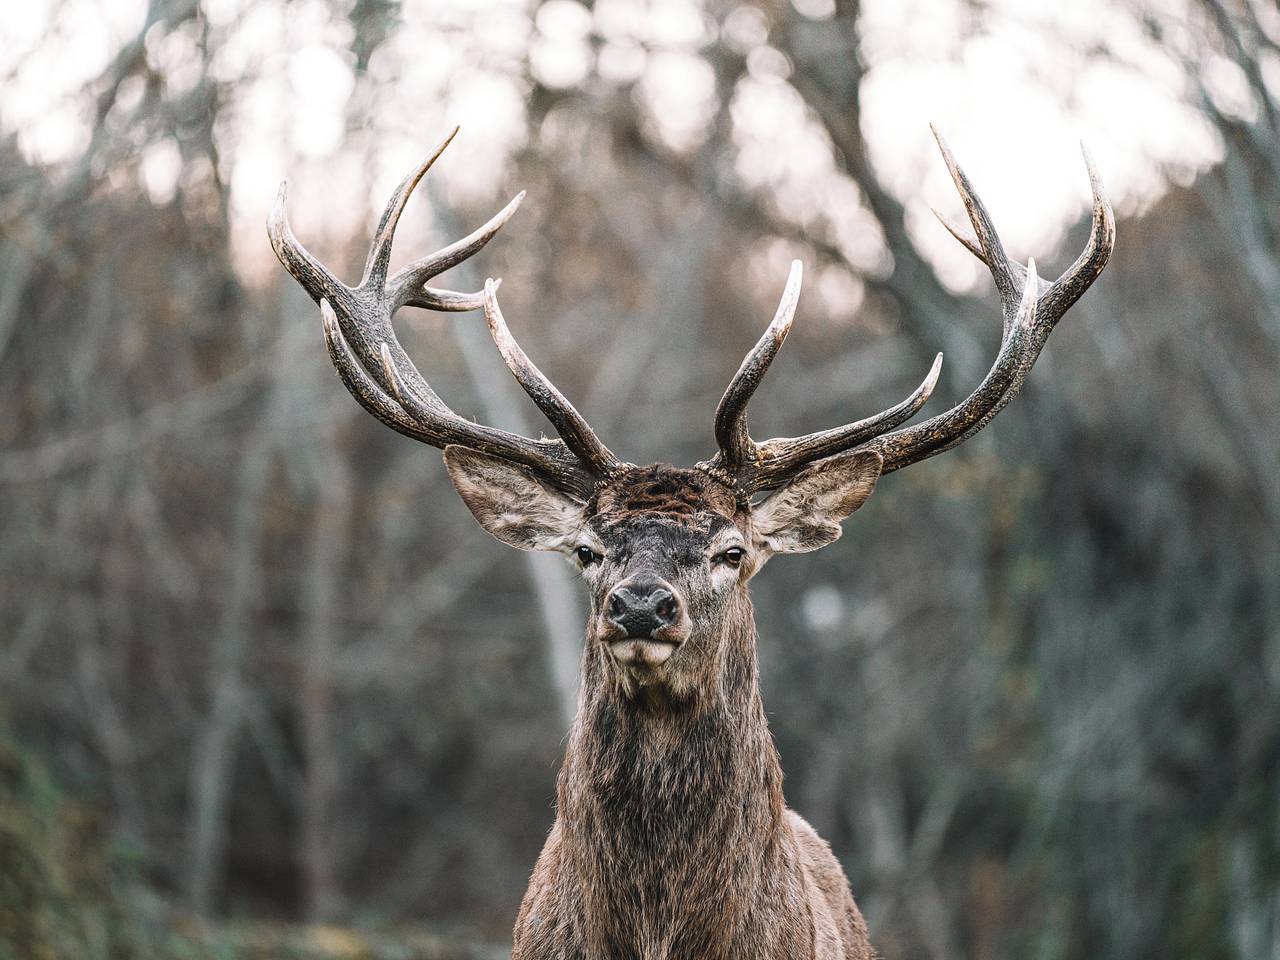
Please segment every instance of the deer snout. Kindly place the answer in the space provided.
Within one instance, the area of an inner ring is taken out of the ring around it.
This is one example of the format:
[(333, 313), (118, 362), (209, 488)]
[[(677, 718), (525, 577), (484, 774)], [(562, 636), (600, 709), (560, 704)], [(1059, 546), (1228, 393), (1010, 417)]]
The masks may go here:
[(606, 601), (605, 617), (612, 624), (621, 630), (627, 638), (660, 639), (678, 642), (674, 636), (659, 636), (659, 632), (678, 623), (681, 617), (680, 602), (671, 586), (658, 578), (637, 578), (626, 580), (614, 588)]

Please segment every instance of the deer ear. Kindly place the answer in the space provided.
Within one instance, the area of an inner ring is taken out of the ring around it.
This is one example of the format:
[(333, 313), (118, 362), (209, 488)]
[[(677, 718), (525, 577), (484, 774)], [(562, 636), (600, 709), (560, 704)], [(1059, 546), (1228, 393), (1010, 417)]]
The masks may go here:
[(873, 451), (855, 451), (821, 461), (807, 468), (755, 507), (752, 514), (755, 546), (766, 554), (805, 552), (815, 550), (839, 539), (842, 531), (840, 522), (857, 510), (871, 494), (880, 475), (883, 463), (882, 455)]
[(451, 481), (463, 501), (486, 531), (503, 543), (524, 550), (563, 551), (574, 547), (583, 519), (583, 502), (548, 485), (523, 467), (506, 460), (452, 444), (444, 449), (444, 458)]

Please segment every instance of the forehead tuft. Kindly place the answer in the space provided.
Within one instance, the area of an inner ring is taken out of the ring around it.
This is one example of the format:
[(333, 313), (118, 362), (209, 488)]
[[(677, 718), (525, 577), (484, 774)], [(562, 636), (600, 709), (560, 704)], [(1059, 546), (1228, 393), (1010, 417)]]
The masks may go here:
[(631, 468), (612, 480), (596, 494), (594, 515), (610, 521), (622, 520), (641, 515), (659, 515), (675, 519), (691, 519), (701, 513), (715, 513), (732, 520), (737, 511), (736, 497), (728, 487), (696, 469), (682, 469), (666, 464), (655, 464), (650, 466)]

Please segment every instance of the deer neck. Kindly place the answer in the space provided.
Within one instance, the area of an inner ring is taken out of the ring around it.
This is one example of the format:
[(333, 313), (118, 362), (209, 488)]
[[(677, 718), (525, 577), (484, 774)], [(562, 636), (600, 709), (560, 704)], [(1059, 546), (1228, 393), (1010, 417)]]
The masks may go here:
[(559, 784), (559, 827), (564, 845), (564, 869), (574, 877), (582, 902), (584, 934), (606, 955), (619, 944), (649, 942), (670, 948), (682, 940), (727, 943), (753, 903), (726, 895), (727, 891), (761, 890), (765, 873), (779, 867), (781, 854), (777, 838), (784, 813), (779, 760), (767, 726), (759, 690), (755, 630), (749, 599), (744, 596), (727, 622), (715, 666), (716, 677), (690, 698), (669, 697), (658, 691), (629, 697), (618, 684), (610, 682), (600, 651), (585, 652), (583, 693)]

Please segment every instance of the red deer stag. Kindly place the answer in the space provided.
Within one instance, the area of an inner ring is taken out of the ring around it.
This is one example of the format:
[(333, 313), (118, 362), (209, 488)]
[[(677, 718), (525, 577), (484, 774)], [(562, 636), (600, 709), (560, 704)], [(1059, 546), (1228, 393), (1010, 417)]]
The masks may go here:
[[(268, 225), (279, 260), (320, 306), (328, 352), (344, 385), (369, 412), (400, 433), (443, 449), (449, 476), (466, 505), (489, 534), (516, 548), (562, 552), (576, 564), (591, 596), (580, 697), (558, 786), (558, 812), (518, 916), (513, 957), (517, 960), (725, 960), (866, 959), (872, 956), (866, 928), (841, 867), (824, 841), (784, 803), (781, 771), (759, 692), (755, 626), (747, 583), (773, 554), (812, 551), (839, 538), (842, 522), (867, 499), (880, 476), (947, 450), (976, 433), (1016, 394), (1058, 320), (1102, 272), (1114, 245), (1114, 218), (1086, 153), (1093, 195), (1092, 231), (1083, 254), (1052, 284), (1008, 257), (982, 203), (940, 137), (938, 143), (974, 229), (942, 222), (991, 272), (1003, 307), (1003, 336), (996, 361), (975, 391), (957, 406), (914, 426), (902, 426), (924, 405), (937, 380), (942, 355), (910, 397), (871, 418), (802, 437), (753, 441), (745, 408), (790, 329), (800, 289), (801, 264), (794, 263), (775, 317), (734, 376), (715, 413), (716, 455), (690, 469), (624, 463), (604, 445), (581, 415), (527, 357), (504, 323), (493, 280), (471, 295), (430, 287), (431, 279), (479, 251), (515, 212), (520, 196), (476, 232), (387, 276), (393, 236), (408, 196), (449, 141), (400, 183), (380, 220), (359, 286), (346, 287), (297, 242), (286, 218), (283, 186)], [(428, 384), (402, 348), (391, 325), (394, 312), (405, 304), (443, 311), (484, 310), (494, 342), (516, 379), (556, 429), (560, 439), (530, 439), (466, 420), (453, 412)]]

